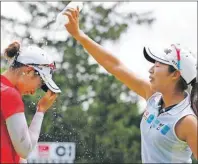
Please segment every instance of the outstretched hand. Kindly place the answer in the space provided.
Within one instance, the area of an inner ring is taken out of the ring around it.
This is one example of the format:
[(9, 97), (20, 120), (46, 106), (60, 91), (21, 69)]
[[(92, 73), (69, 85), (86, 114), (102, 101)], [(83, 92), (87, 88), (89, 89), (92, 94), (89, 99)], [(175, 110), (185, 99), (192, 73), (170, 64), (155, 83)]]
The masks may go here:
[(77, 10), (75, 9), (70, 8), (68, 9), (62, 14), (67, 16), (69, 20), (68, 24), (65, 24), (65, 26), (68, 32), (75, 38), (79, 36), (80, 35), (79, 22), (79, 11), (78, 7)]

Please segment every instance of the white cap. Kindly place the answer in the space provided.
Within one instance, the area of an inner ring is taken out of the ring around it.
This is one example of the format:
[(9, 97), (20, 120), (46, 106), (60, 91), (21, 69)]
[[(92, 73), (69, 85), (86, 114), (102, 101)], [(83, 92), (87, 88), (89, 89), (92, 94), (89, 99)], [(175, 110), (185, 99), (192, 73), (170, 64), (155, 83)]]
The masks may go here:
[(55, 65), (54, 61), (52, 61), (49, 55), (42, 49), (38, 47), (34, 46), (29, 46), (26, 48), (21, 48), (19, 52), (19, 56), (16, 59), (16, 61), (26, 65), (32, 66), (35, 70), (39, 72), (40, 75), (44, 81), (47, 87), (48, 88), (53, 92), (58, 93), (62, 91), (59, 88), (52, 79), (52, 72), (54, 68), (55, 70)]
[(188, 85), (194, 78), (195, 80), (197, 73), (196, 67), (197, 69), (196, 57), (187, 49), (180, 46), (180, 44), (173, 44), (169, 47), (164, 49), (162, 48), (160, 49), (148, 47), (144, 47), (143, 51), (145, 58), (149, 61), (153, 63), (156, 61), (169, 65), (172, 65), (175, 69), (180, 71), (181, 75)]

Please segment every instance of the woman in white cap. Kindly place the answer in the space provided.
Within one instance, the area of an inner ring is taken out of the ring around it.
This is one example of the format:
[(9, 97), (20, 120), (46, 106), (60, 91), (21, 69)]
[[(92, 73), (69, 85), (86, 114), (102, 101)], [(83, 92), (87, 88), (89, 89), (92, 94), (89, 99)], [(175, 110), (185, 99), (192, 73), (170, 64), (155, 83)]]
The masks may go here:
[[(141, 154), (143, 163), (187, 163), (192, 162), (191, 158), (192, 152), (197, 160), (198, 156), (197, 145), (198, 145), (197, 136), (198, 129), (197, 122), (198, 111), (197, 97), (196, 70), (196, 60), (190, 52), (177, 45), (171, 45), (167, 49), (156, 52), (152, 49), (145, 47), (143, 52), (147, 60), (155, 64), (149, 69), (150, 77), (150, 83), (142, 79), (125, 67), (123, 63), (109, 52), (91, 39), (79, 29), (79, 21), (78, 23), (79, 12), (73, 9), (69, 9), (64, 13), (69, 19), (69, 23), (65, 25), (67, 30), (88, 52), (91, 56), (110, 73), (114, 75), (119, 80), (147, 101), (147, 105), (141, 123)], [(192, 87), (191, 96), (186, 90), (191, 83)]]
[[(26, 159), (29, 154), (37, 144), (44, 115), (45, 112), (51, 107), (55, 100), (60, 90), (57, 85), (53, 82), (52, 77), (52, 72), (55, 67), (54, 63), (50, 60), (46, 53), (41, 49), (37, 47), (30, 46), (27, 48), (20, 48), (20, 44), (18, 42), (14, 42), (8, 46), (5, 50), (4, 54), (8, 59), (12, 59), (9, 69), (4, 72), (1, 76), (1, 140), (1, 157), (0, 159), (1, 163), (19, 163), (21, 158)], [(24, 112), (24, 104), (22, 100), (22, 95), (33, 94), (40, 88), (46, 91), (46, 94), (42, 97), (38, 103), (35, 115), (34, 116), (29, 128), (28, 129), (27, 123)]]

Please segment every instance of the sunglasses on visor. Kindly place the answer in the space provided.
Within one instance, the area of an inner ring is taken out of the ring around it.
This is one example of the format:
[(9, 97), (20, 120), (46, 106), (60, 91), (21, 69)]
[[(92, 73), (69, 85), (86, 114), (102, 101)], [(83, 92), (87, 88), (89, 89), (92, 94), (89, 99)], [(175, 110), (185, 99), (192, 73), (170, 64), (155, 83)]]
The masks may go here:
[[(50, 74), (54, 73), (53, 72), (53, 70), (57, 69), (56, 68), (55, 62), (54, 62), (50, 64), (36, 64), (32, 63), (24, 64), (20, 62), (19, 62), (15, 59), (13, 63), (11, 64), (14, 66), (20, 67), (21, 66), (34, 66), (39, 67), (40, 66), (49, 67), (50, 69)], [(34, 68), (35, 74), (35, 75), (39, 75), (40, 76), (42, 81), (41, 88), (44, 92), (47, 92), (48, 90), (48, 88), (44, 81), (40, 75), (40, 73), (36, 70)]]
[(39, 64), (29, 63), (24, 65), (26, 65), (39, 67), (40, 66), (49, 67), (50, 69), (50, 74), (52, 74), (53, 70), (57, 69), (56, 68), (56, 65), (54, 61), (53, 63), (49, 64)]

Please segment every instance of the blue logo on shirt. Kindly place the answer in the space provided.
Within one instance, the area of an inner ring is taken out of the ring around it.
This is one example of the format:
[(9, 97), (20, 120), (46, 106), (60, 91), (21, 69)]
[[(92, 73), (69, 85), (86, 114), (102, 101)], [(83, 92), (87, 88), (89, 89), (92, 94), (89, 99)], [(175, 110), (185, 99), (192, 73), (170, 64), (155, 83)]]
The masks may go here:
[(150, 114), (147, 120), (148, 123), (150, 124), (152, 122), (155, 117), (152, 113), (151, 116)]
[(166, 125), (161, 129), (161, 133), (164, 135), (166, 135), (166, 134), (170, 129), (170, 127)]
[(150, 128), (154, 128), (161, 133), (161, 134), (166, 135), (167, 133), (170, 129), (170, 128), (169, 126), (164, 124), (165, 123), (161, 123), (161, 121), (157, 119), (157, 117), (153, 114), (151, 114), (146, 110), (143, 115), (143, 117), (148, 124), (151, 124)]

